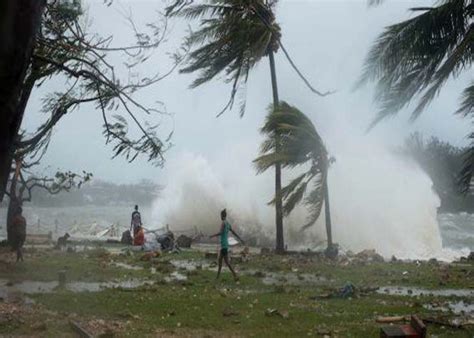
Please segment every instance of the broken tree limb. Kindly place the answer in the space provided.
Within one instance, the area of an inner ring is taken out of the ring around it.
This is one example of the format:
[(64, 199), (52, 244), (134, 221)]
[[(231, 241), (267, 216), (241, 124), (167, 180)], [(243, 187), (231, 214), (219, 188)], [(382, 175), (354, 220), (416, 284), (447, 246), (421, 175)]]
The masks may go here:
[(81, 337), (84, 338), (93, 338), (93, 335), (86, 331), (78, 322), (70, 320), (72, 321), (69, 322), (74, 331)]

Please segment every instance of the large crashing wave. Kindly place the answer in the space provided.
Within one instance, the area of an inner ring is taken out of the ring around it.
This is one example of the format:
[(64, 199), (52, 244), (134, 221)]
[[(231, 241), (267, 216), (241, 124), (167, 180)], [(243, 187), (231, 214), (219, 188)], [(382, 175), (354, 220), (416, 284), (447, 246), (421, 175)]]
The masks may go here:
[[(443, 250), (437, 218), (439, 199), (432, 189), (432, 183), (428, 176), (411, 161), (378, 145), (355, 145), (338, 149), (336, 163), (331, 167), (329, 179), (333, 229), (333, 237), (344, 249), (356, 252), (365, 249), (374, 249), (386, 257), (396, 256), (400, 258), (423, 259), (434, 257), (451, 259), (457, 254)], [(154, 223), (163, 225), (168, 224), (174, 229), (186, 230), (195, 227), (206, 234), (215, 233), (219, 226), (219, 211), (226, 207), (229, 211), (231, 221), (242, 231), (254, 233), (256, 228), (268, 240), (274, 239), (274, 207), (266, 205), (273, 192), (273, 173), (257, 177), (250, 163), (251, 156), (244, 159), (235, 159), (237, 169), (233, 173), (221, 166), (221, 161), (211, 162), (201, 155), (187, 153), (181, 155), (170, 164), (164, 191), (154, 205), (153, 212)], [(290, 248), (313, 248), (325, 242), (324, 214), (313, 228), (304, 234), (299, 231), (307, 214), (303, 207), (299, 207), (285, 222), (286, 240)]]

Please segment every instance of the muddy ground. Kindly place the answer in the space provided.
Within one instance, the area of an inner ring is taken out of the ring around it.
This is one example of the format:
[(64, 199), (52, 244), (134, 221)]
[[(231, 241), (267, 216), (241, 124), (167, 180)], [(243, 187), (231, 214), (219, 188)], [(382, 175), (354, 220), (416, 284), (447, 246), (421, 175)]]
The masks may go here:
[(191, 249), (180, 253), (162, 254), (156, 257), (118, 245), (78, 247), (76, 252), (58, 251), (48, 247), (26, 249), (25, 262), (16, 264), (12, 254), (4, 250), (0, 254), (0, 336), (15, 336), (78, 337), (80, 329), (91, 336), (230, 337), (250, 336), (261, 337), (306, 336), (349, 337), (377, 337), (383, 324), (377, 322), (380, 317), (417, 315), (426, 321), (430, 337), (474, 337), (474, 262), (468, 261), (447, 264), (435, 261), (425, 262), (382, 262), (378, 256), (366, 255), (344, 257), (332, 262), (316, 254), (294, 254), (281, 256), (253, 253), (243, 258), (235, 248), (233, 261), (240, 275), (240, 281), (236, 282), (226, 269), (220, 281), (215, 280), (215, 258), (202, 250)]

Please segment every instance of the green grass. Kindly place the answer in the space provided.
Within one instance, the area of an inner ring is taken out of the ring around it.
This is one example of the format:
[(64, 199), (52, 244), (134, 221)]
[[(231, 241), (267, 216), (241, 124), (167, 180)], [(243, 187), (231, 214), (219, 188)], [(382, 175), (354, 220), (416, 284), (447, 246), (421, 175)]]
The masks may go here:
[[(223, 336), (288, 337), (317, 336), (325, 332), (331, 332), (340, 337), (377, 337), (381, 326), (374, 321), (379, 314), (386, 316), (417, 314), (428, 317), (435, 314), (421, 306), (438, 298), (426, 296), (419, 298), (381, 295), (373, 293), (355, 299), (315, 299), (314, 297), (343, 286), (347, 280), (358, 286), (403, 285), (431, 288), (463, 288), (472, 287), (473, 266), (441, 266), (425, 263), (419, 265), (412, 263), (381, 263), (343, 266), (313, 259), (292, 257), (264, 256), (254, 257), (248, 262), (236, 265), (241, 272), (241, 279), (239, 283), (234, 282), (226, 268), (221, 281), (215, 281), (215, 272), (204, 270), (188, 272), (188, 281), (165, 283), (162, 278), (174, 269), (169, 263), (170, 259), (203, 260), (203, 253), (188, 251), (178, 255), (165, 255), (148, 262), (142, 262), (140, 253), (110, 256), (101, 251), (67, 254), (53, 252), (39, 253), (22, 264), (0, 269), (0, 278), (14, 277), (35, 280), (55, 280), (59, 269), (68, 266), (68, 281), (74, 279), (95, 281), (126, 278), (144, 278), (154, 280), (155, 284), (134, 290), (110, 289), (95, 293), (73, 293), (65, 291), (34, 295), (37, 311), (27, 317), (26, 324), (11, 322), (0, 326), (0, 334), (38, 334), (46, 336), (74, 336), (67, 321), (72, 318), (86, 321), (95, 318), (125, 322), (126, 328), (120, 335), (129, 336), (152, 336), (164, 330), (170, 334), (194, 336)], [(242, 272), (255, 270), (289, 273), (316, 273), (328, 279), (316, 285), (295, 286), (287, 283), (277, 286), (264, 285), (261, 278)], [(440, 337), (471, 337), (474, 332), (429, 325), (429, 332)], [(112, 267), (111, 261), (143, 266), (143, 270), (134, 271)], [(276, 309), (281, 312), (288, 311), (290, 317), (284, 318), (278, 315), (266, 316), (266, 309)], [(32, 323), (47, 321), (46, 331), (38, 333)], [(159, 273), (151, 274), (150, 267), (154, 267)]]

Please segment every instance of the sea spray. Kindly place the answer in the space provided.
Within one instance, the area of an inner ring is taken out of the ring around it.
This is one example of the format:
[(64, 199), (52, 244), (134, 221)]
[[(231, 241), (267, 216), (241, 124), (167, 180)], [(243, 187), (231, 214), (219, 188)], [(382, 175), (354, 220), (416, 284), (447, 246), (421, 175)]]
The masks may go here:
[[(359, 144), (355, 142), (339, 142), (333, 153), (336, 157), (336, 163), (331, 166), (329, 180), (334, 239), (345, 249), (357, 252), (364, 249), (374, 249), (387, 258), (394, 255), (400, 258), (423, 259), (434, 257), (452, 259), (453, 253), (447, 254), (442, 248), (442, 242), (436, 216), (439, 199), (433, 190), (430, 178), (411, 160), (375, 142)], [(206, 234), (216, 233), (219, 226), (219, 211), (226, 207), (229, 211), (230, 219), (240, 231), (253, 234), (266, 244), (274, 241), (274, 207), (267, 205), (273, 194), (272, 175), (256, 175), (251, 165), (251, 156), (234, 160), (239, 164), (232, 169), (223, 165), (223, 160), (210, 161), (202, 155), (185, 153), (170, 162), (164, 191), (153, 207), (153, 224), (169, 224), (172, 229), (189, 230), (196, 228)], [(324, 213), (313, 228), (303, 234), (300, 230), (306, 216), (306, 209), (300, 205), (285, 221), (286, 242), (290, 248), (308, 248), (312, 249), (324, 247), (325, 238)], [(290, 173), (286, 171), (284, 176), (289, 177)]]

